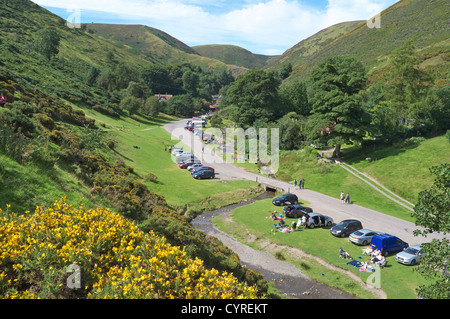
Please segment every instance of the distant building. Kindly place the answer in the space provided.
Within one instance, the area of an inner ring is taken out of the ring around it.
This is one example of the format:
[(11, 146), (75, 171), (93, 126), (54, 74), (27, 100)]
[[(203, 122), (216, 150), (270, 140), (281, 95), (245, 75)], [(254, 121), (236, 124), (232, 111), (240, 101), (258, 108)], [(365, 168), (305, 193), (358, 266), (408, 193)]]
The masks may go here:
[(173, 95), (163, 94), (156, 94), (154, 95), (158, 100), (160, 102), (164, 100), (168, 101), (169, 100), (173, 97)]

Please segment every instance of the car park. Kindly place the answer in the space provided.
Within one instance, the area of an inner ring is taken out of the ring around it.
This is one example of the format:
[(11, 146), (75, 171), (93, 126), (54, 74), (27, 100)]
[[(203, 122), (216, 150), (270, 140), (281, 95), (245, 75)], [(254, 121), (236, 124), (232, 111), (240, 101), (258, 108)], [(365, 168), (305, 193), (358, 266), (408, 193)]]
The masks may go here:
[(307, 213), (309, 213), (313, 212), (312, 208), (306, 207), (299, 205), (288, 205), (283, 208), (283, 215), (289, 218), (297, 218), (301, 217)]
[(358, 230), (363, 228), (361, 221), (350, 219), (348, 220), (344, 220), (340, 222), (334, 226), (330, 229), (330, 233), (335, 236), (340, 237), (345, 237)]
[(370, 244), (372, 237), (381, 234), (381, 232), (374, 231), (369, 229), (361, 229), (354, 232), (349, 235), (349, 240), (354, 243), (358, 245), (365, 245), (363, 246)]
[(408, 243), (405, 242), (399, 238), (395, 236), (388, 234), (383, 234), (372, 237), (370, 246), (374, 249), (378, 249), (384, 257), (391, 253), (393, 253), (401, 251), (409, 246)]
[(210, 170), (200, 170), (202, 171), (195, 172), (192, 174), (193, 178), (198, 179), (206, 179), (210, 178), (210, 179), (215, 177), (215, 173)]
[(272, 200), (273, 205), (280, 206), (288, 205), (293, 204), (297, 204), (298, 202), (298, 198), (295, 194), (291, 194), (287, 193), (289, 194), (284, 194)]
[(420, 258), (425, 254), (422, 251), (421, 245), (414, 245), (408, 247), (401, 252), (397, 253), (395, 259), (398, 262), (402, 264), (409, 265), (415, 265), (420, 262)]
[(306, 227), (312, 228), (325, 226), (326, 227), (331, 227), (333, 223), (333, 219), (331, 217), (323, 215), (319, 213), (317, 213), (311, 212), (313, 213), (308, 213), (305, 215), (306, 219)]

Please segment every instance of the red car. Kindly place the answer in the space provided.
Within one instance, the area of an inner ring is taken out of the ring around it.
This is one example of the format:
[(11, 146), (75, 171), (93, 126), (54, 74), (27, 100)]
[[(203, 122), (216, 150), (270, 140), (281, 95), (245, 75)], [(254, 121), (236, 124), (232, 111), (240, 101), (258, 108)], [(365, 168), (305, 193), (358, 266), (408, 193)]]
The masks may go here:
[(184, 169), (188, 169), (186, 168), (192, 165), (197, 163), (193, 162), (190, 162), (188, 163), (181, 163), (179, 164), (179, 168)]

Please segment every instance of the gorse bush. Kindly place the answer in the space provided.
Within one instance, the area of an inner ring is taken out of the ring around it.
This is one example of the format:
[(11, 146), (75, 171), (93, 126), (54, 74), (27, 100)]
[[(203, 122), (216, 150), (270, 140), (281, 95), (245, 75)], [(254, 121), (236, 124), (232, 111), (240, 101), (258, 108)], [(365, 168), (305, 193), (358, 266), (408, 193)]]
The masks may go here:
[[(139, 230), (138, 226), (118, 214), (103, 208), (87, 210), (83, 205), (76, 209), (62, 198), (47, 208), (37, 207), (34, 213), (26, 212), (21, 215), (12, 213), (8, 204), (6, 211), (0, 210), (0, 298), (206, 298), (256, 298), (255, 288), (239, 283), (237, 279), (228, 273), (205, 268), (201, 259), (187, 257), (186, 252), (177, 246), (173, 246), (167, 243), (164, 237), (157, 236), (153, 232), (145, 233)], [(78, 281), (72, 281), (70, 269), (79, 268), (79, 288), (75, 285)]]

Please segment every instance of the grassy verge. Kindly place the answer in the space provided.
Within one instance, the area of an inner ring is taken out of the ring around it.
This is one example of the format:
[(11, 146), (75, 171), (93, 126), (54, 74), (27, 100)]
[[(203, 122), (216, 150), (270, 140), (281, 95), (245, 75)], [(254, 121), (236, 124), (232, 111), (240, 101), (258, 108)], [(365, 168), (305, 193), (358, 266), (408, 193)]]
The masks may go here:
[[(261, 241), (268, 240), (279, 245), (298, 248), (310, 255), (318, 256), (327, 262), (357, 275), (366, 283), (371, 273), (360, 272), (358, 268), (345, 264), (345, 260), (339, 258), (338, 250), (340, 246), (357, 260), (366, 261), (368, 257), (362, 255), (362, 247), (353, 244), (346, 239), (333, 237), (327, 229), (307, 229), (290, 233), (273, 232), (274, 228), (273, 222), (266, 218), (275, 210), (269, 198), (237, 209), (233, 213), (233, 220), (244, 227)], [(381, 289), (385, 291), (389, 299), (416, 299), (415, 288), (426, 283), (424, 279), (415, 271), (415, 267), (404, 266), (395, 261), (395, 254), (387, 257), (388, 265), (381, 271), (380, 279)], [(371, 298), (371, 294), (362, 289), (356, 281), (339, 271), (332, 271), (320, 265), (309, 260), (295, 259), (282, 251), (280, 253), (289, 261), (297, 265), (311, 278), (332, 286), (340, 288), (360, 298)], [(224, 223), (217, 222), (218, 218), (213, 221), (221, 229), (235, 235), (243, 232), (235, 229), (230, 232), (230, 228), (226, 228)], [(281, 208), (275, 209), (281, 214)], [(241, 235), (240, 240), (245, 240)], [(288, 219), (288, 224), (292, 221)], [(251, 245), (255, 246), (255, 241)]]

